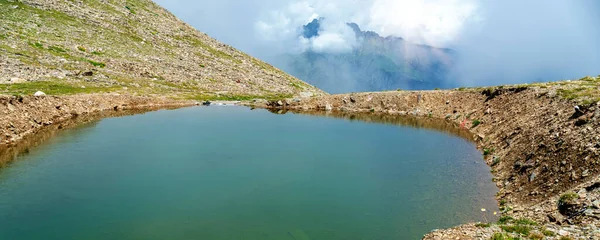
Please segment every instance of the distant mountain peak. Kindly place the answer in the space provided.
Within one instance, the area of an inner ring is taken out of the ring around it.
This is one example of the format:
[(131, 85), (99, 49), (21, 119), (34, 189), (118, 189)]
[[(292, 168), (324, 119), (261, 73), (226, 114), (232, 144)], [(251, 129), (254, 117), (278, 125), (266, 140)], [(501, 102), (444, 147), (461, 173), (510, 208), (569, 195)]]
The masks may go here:
[[(370, 38), (390, 40), (404, 40), (403, 38), (394, 36), (389, 36), (384, 38), (377, 33), (373, 31), (363, 31), (357, 23), (349, 22), (345, 23), (355, 32), (357, 38)], [(315, 18), (310, 22), (302, 26), (302, 32), (301, 36), (307, 39), (311, 39), (320, 35), (321, 27), (321, 22), (325, 18)]]
[[(349, 22), (345, 24), (355, 33), (357, 42), (351, 51), (341, 52), (314, 51), (310, 48), (301, 53), (288, 56), (286, 65), (281, 67), (296, 76), (327, 91), (334, 93), (360, 91), (372, 91), (398, 89), (424, 89), (443, 88), (451, 85), (449, 72), (456, 56), (453, 51), (409, 42), (400, 37), (392, 36), (383, 37), (374, 31), (364, 31), (357, 23)], [(301, 27), (298, 36), (307, 39), (313, 39), (319, 37), (325, 30), (323, 25), (325, 18), (316, 18)]]
[(319, 36), (320, 24), (320, 20), (324, 19), (322, 18), (318, 19), (314, 19), (309, 23), (303, 26), (303, 31), (302, 35), (303, 37), (308, 39)]

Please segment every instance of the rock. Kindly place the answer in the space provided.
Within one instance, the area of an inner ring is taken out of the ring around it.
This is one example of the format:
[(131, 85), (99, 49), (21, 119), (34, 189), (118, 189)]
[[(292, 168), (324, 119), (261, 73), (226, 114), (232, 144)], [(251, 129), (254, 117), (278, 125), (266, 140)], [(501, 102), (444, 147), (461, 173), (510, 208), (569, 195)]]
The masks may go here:
[(582, 118), (580, 118), (576, 120), (575, 125), (576, 126), (582, 126), (588, 123), (588, 119)]
[(300, 92), (299, 95), (301, 98), (309, 98), (311, 97), (315, 95), (311, 92)]
[(595, 190), (599, 188), (600, 188), (600, 182), (595, 182), (595, 183), (587, 187), (586, 186), (586, 191), (590, 192)]
[(34, 93), (34, 96), (46, 96), (46, 94), (45, 93), (41, 91), (38, 91)]
[(563, 201), (559, 201), (558, 205), (558, 209), (561, 214), (570, 218), (581, 215), (586, 209), (585, 205), (575, 199), (570, 199)]
[(333, 108), (331, 104), (327, 103), (326, 102), (325, 109), (326, 111), (330, 111), (334, 109)]
[(563, 236), (568, 236), (569, 234), (570, 233), (562, 229), (561, 228), (558, 232), (558, 235)]
[(547, 216), (549, 221), (552, 222), (557, 222), (557, 218), (552, 214), (548, 214)]
[(280, 100), (275, 103), (279, 106), (283, 106), (283, 102)]
[(534, 181), (536, 177), (536, 173), (534, 172), (530, 175), (529, 180), (529, 182), (533, 182)]
[(352, 96), (350, 96), (350, 101), (353, 103), (357, 102), (356, 101), (354, 97)]
[(582, 177), (585, 177), (589, 176), (589, 169), (588, 171), (587, 169), (582, 172)]
[(584, 215), (587, 216), (593, 216), (595, 215), (593, 210), (591, 209), (587, 209), (584, 211)]
[(27, 81), (25, 79), (14, 77), (16, 78), (13, 78), (9, 79), (9, 83), (23, 83)]
[(94, 73), (91, 71), (85, 71), (87, 72), (83, 72), (82, 75), (83, 76), (93, 76)]
[(577, 194), (580, 196), (578, 197), (585, 199), (587, 196), (587, 191), (585, 189), (581, 189)]
[(596, 209), (600, 209), (600, 200), (596, 200), (592, 202), (592, 206)]

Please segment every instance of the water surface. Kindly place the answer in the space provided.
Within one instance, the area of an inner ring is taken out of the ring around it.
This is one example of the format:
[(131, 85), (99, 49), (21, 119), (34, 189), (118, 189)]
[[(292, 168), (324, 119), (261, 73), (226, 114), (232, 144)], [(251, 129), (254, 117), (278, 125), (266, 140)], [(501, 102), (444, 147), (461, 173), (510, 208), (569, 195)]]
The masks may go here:
[(481, 208), (495, 209), (494, 195), (496, 190), (487, 167), (473, 144), (463, 138), (429, 129), (371, 123), (297, 114), (276, 115), (263, 110), (252, 110), (240, 107), (196, 107), (176, 110), (165, 110), (138, 115), (106, 119), (76, 128), (62, 131), (44, 144), (21, 156), (8, 167), (0, 170), (0, 239), (304, 239), (417, 239), (434, 228), (442, 228), (492, 217), (482, 215)]

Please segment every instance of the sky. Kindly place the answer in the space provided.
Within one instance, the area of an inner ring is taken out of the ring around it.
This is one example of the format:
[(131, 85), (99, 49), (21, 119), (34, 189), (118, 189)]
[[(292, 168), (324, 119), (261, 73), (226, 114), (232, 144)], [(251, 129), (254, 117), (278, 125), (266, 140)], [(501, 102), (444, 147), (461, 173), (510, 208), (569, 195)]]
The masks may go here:
[[(600, 74), (600, 0), (505, 0), (501, 1), (481, 0), (258, 0), (251, 1), (243, 0), (156, 0), (159, 4), (196, 28), (223, 42), (266, 61), (277, 61), (276, 56), (287, 53), (296, 53), (308, 50), (333, 53), (351, 51), (356, 44), (355, 36), (346, 23), (351, 22), (357, 23), (362, 29), (376, 32), (381, 35), (401, 37), (414, 43), (455, 49), (460, 57), (453, 74), (466, 86), (474, 86), (568, 79)], [(316, 18), (323, 18), (320, 35), (310, 40), (299, 37), (299, 28)]]

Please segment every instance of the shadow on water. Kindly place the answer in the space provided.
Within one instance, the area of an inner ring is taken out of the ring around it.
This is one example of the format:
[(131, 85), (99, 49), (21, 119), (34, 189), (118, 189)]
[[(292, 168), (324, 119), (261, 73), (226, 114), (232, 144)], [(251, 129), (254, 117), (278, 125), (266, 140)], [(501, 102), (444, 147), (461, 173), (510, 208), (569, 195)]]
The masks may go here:
[[(267, 109), (274, 114), (298, 114), (341, 119), (371, 123), (406, 126), (416, 128), (428, 129), (446, 133), (461, 137), (473, 141), (473, 136), (468, 130), (460, 128), (453, 123), (441, 119), (407, 116), (395, 115), (380, 113), (343, 112), (339, 111), (304, 111), (273, 109)], [(58, 134), (63, 129), (78, 127), (91, 127), (98, 123), (101, 119), (141, 114), (152, 111), (161, 110), (172, 110), (177, 108), (154, 108), (150, 109), (144, 109), (113, 111), (105, 111), (81, 115), (55, 125), (51, 125), (44, 128), (39, 131), (20, 140), (17, 145), (4, 146), (0, 146), (0, 169), (6, 167), (20, 155), (28, 153), (30, 149), (41, 145)]]
[(27, 136), (14, 145), (4, 146), (0, 146), (0, 169), (7, 167), (19, 156), (23, 154), (27, 154), (31, 148), (34, 148), (43, 144), (54, 137), (61, 132), (61, 130), (72, 128), (82, 128), (93, 127), (101, 120), (107, 118), (120, 117), (146, 113), (147, 112), (159, 110), (171, 110), (177, 108), (149, 108), (147, 109), (137, 109), (113, 111), (103, 111), (80, 115), (59, 123), (57, 124), (46, 126), (35, 133)]
[(309, 115), (323, 117), (328, 117), (353, 121), (358, 121), (370, 123), (405, 126), (415, 128), (428, 129), (446, 133), (464, 138), (470, 141), (473, 141), (473, 134), (466, 129), (462, 128), (455, 124), (441, 119), (433, 118), (409, 116), (387, 114), (383, 113), (348, 112), (336, 111), (303, 111), (291, 110), (269, 109), (269, 112), (276, 114), (296, 114)]

